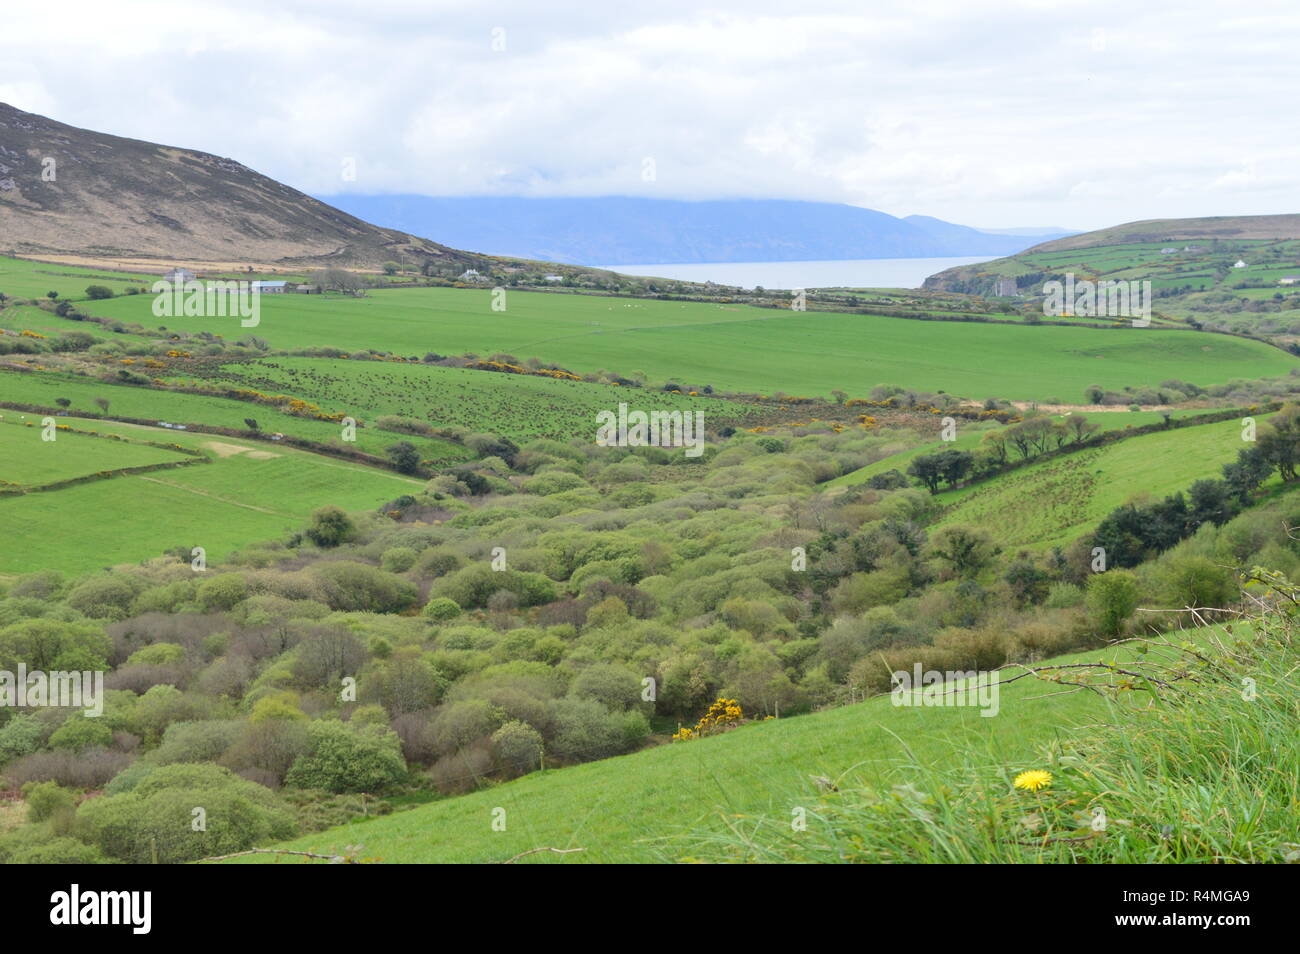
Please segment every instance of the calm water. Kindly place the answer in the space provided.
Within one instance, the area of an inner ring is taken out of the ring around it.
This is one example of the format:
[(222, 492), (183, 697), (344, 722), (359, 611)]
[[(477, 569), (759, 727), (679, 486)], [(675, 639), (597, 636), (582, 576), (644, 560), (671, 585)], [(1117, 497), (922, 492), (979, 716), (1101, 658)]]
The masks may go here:
[(716, 283), (751, 288), (758, 286), (770, 289), (810, 288), (839, 286), (889, 288), (919, 288), (926, 277), (951, 267), (991, 260), (991, 256), (958, 257), (740, 263), (699, 263), (596, 266), (629, 275), (658, 277), (697, 282), (712, 281)]

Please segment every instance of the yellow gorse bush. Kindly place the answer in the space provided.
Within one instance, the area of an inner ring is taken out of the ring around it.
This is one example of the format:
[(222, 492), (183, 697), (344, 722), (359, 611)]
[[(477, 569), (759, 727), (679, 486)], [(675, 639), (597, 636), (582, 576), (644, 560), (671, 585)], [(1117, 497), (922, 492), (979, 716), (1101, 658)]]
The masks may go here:
[(693, 728), (682, 727), (672, 737), (672, 741), (684, 741), (700, 737), (709, 733), (733, 727), (743, 721), (743, 710), (737, 700), (718, 697)]

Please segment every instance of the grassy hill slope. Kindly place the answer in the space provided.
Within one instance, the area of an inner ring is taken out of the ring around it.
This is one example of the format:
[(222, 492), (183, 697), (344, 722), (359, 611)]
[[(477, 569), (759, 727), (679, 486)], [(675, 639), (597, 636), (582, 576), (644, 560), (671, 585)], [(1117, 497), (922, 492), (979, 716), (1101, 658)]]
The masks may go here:
[(1233, 460), (1243, 447), (1241, 424), (1237, 419), (1144, 435), (1034, 463), (969, 487), (943, 492), (936, 498), (945, 508), (939, 524), (958, 523), (997, 528), (999, 542), (1005, 547), (1045, 547), (1069, 542), (1094, 525), (1110, 511), (1136, 497), (1159, 498), (1186, 489), (1197, 479), (1217, 476), (1221, 466)]
[[(887, 696), (802, 717), (754, 723), (718, 736), (657, 747), (628, 755), (531, 775), (487, 789), (386, 816), (306, 836), (280, 847), (328, 854), (361, 844), (361, 855), (390, 863), (499, 862), (537, 847), (582, 848), (581, 853), (530, 855), (525, 862), (642, 862), (674, 858), (655, 850), (662, 839), (720, 829), (719, 815), (770, 815), (774, 825), (788, 825), (792, 807), (812, 804), (810, 774), (874, 784), (906, 783), (908, 755), (927, 763), (970, 754), (1013, 772), (1042, 765), (1042, 749), (1068, 727), (1097, 719), (1106, 712), (1106, 702), (1092, 693), (1068, 692), (1029, 678), (1001, 689), (999, 715), (984, 718), (973, 708), (896, 707)], [(1075, 654), (1057, 661), (1129, 658), (1128, 649)], [(285, 856), (251, 856), (239, 862), (286, 863), (302, 860)], [(506, 811), (506, 832), (492, 830), (493, 809)]]

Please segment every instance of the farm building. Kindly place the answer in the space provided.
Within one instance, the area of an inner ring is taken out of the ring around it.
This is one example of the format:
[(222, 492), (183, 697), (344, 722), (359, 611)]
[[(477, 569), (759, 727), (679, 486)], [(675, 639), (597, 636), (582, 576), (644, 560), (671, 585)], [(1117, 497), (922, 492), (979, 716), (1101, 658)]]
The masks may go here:
[(262, 294), (270, 294), (285, 293), (288, 289), (288, 281), (255, 281), (251, 283), (252, 289)]
[(177, 267), (163, 274), (162, 279), (167, 282), (172, 283), (178, 282), (183, 283), (195, 280), (197, 274), (187, 269)]
[(1293, 285), (1300, 282), (1300, 276), (1284, 276), (1278, 280), (1278, 285)]
[(1238, 260), (1233, 266), (1233, 268), (1244, 268), (1248, 267), (1244, 260)]
[(474, 269), (468, 269), (460, 275), (458, 280), (465, 282), (471, 282), (486, 281), (487, 277), (483, 275)]

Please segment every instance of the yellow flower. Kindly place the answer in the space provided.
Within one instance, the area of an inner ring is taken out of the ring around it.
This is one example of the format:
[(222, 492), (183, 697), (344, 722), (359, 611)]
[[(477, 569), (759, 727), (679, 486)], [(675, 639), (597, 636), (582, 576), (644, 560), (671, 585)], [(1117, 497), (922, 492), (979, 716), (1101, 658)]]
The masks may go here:
[(1048, 772), (1041, 770), (1028, 770), (1017, 775), (1013, 782), (1014, 788), (1036, 792), (1041, 789), (1050, 787), (1052, 783), (1052, 775)]

